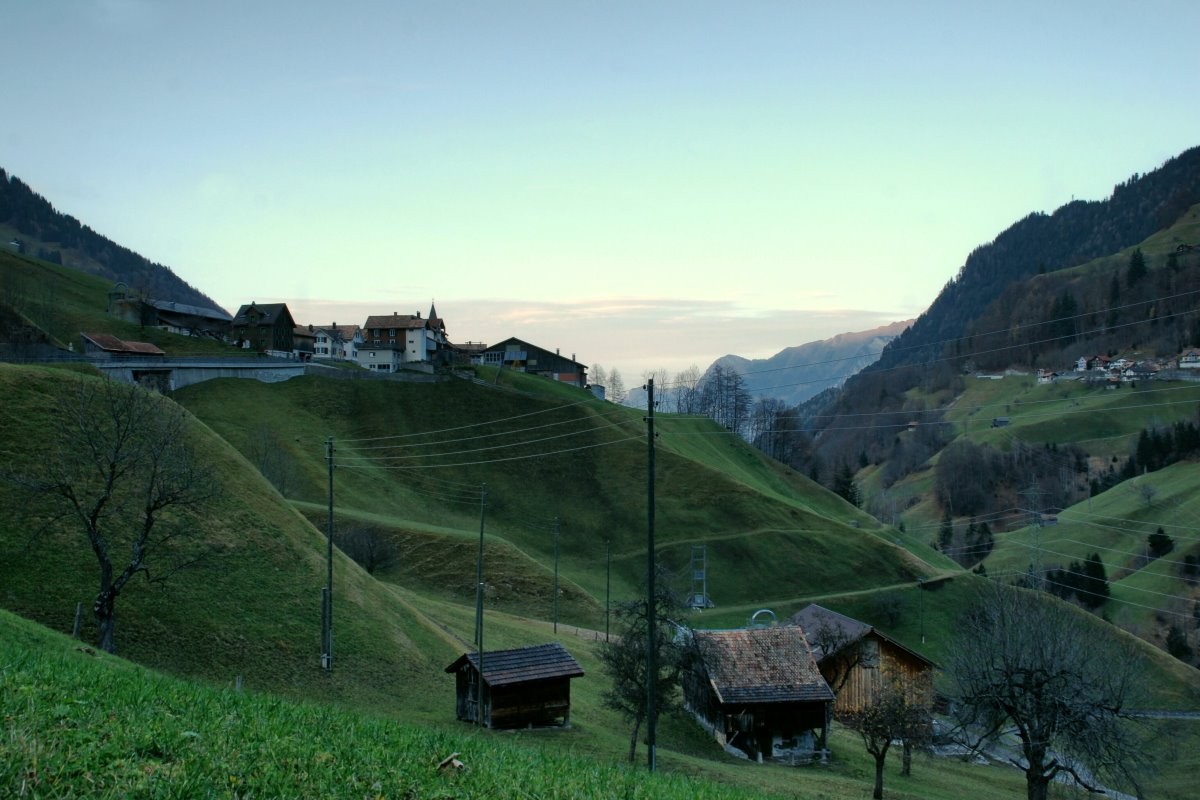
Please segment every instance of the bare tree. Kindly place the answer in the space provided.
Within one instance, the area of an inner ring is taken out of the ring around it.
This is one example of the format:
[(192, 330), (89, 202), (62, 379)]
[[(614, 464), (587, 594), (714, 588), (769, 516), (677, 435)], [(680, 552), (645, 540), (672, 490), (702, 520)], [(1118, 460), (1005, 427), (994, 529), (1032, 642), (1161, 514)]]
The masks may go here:
[(874, 757), (875, 763), (874, 800), (882, 800), (884, 766), (891, 744), (897, 740), (902, 742), (905, 755), (905, 775), (909, 774), (912, 747), (927, 742), (931, 731), (931, 723), (927, 702), (916, 696), (894, 678), (884, 683), (873, 702), (861, 711), (847, 716), (846, 723), (858, 732), (868, 753)]
[(591, 372), (589, 383), (598, 386), (607, 386), (608, 379), (608, 375), (604, 367), (599, 364), (594, 364), (590, 371)]
[(827, 619), (822, 621), (812, 631), (805, 631), (810, 644), (818, 655), (823, 674), (835, 695), (839, 694), (854, 670), (862, 661), (861, 631), (852, 630)]
[(1147, 765), (1147, 755), (1126, 712), (1144, 678), (1131, 645), (1115, 636), (1100, 646), (1080, 610), (1042, 594), (991, 583), (960, 619), (957, 641), (947, 667), (955, 688), (957, 714), (963, 741), (978, 750), (1003, 733), (1014, 732), (1020, 743), (1020, 757), (1009, 759), (1026, 774), (1028, 800), (1045, 800), (1051, 781), (1068, 775), (1088, 790), (1097, 791), (1100, 780), (1137, 787), (1139, 774)]
[(618, 369), (613, 368), (608, 375), (609, 381), (606, 395), (607, 399), (615, 403), (620, 404), (626, 399), (626, 388), (621, 375)]
[(295, 471), (294, 462), (286, 451), (283, 440), (273, 428), (266, 424), (259, 424), (251, 434), (246, 455), (259, 471), (276, 489), (279, 493), (286, 496), (292, 487)]
[(663, 410), (667, 410), (669, 396), (672, 390), (670, 372), (664, 367), (644, 370), (641, 377), (643, 386), (647, 384), (650, 380), (654, 381), (656, 389), (656, 405)]
[(210, 471), (196, 456), (187, 441), (187, 413), (168, 399), (138, 387), (109, 380), (82, 378), (76, 396), (60, 410), (57, 440), (36, 473), (18, 476), (19, 483), (53, 505), (57, 520), (74, 520), (97, 560), (99, 583), (92, 609), (99, 629), (97, 647), (114, 653), (115, 600), (138, 573), (155, 582), (164, 581), (181, 569), (197, 564), (205, 551), (186, 515), (202, 506), (215, 492)]
[(702, 374), (698, 366), (693, 364), (677, 374), (675, 379), (676, 385), (674, 394), (675, 402), (675, 411), (679, 413), (692, 414), (699, 412), (698, 388), (701, 380)]
[[(612, 686), (602, 694), (606, 706), (621, 713), (632, 725), (628, 758), (631, 764), (635, 760), (638, 735), (647, 714), (648, 681), (647, 654), (649, 616), (646, 598), (620, 603), (614, 612), (620, 634), (601, 645), (600, 658), (605, 670), (612, 679)], [(683, 603), (671, 586), (670, 574), (659, 564), (655, 584), (655, 612), (656, 628), (654, 642), (658, 672), (655, 683), (655, 706), (659, 713), (669, 708), (680, 685), (688, 651), (680, 642), (671, 619), (682, 615)]]
[(395, 565), (399, 559), (399, 549), (394, 540), (385, 533), (373, 527), (361, 526), (352, 526), (339, 532), (335, 537), (335, 542), (339, 548), (370, 574)]

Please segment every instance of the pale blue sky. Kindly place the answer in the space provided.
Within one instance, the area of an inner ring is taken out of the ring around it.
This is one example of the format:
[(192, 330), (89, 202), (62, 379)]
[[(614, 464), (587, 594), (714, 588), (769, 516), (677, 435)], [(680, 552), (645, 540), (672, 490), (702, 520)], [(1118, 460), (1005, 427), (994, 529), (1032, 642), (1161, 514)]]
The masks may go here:
[(423, 311), (435, 300), (454, 340), (494, 341), (515, 334), (636, 377), (645, 368), (703, 366), (727, 352), (762, 358), (788, 346), (918, 315), (977, 246), (1029, 212), (1108, 195), (1114, 184), (1200, 142), (1195, 46), (1200, 7), (1196, 2), (819, 3), (610, 2), (192, 2), (188, 0), (0, 0), (5, 49), (1, 65), (0, 165), (91, 227), (173, 269), (231, 310), (244, 301), (287, 301), (301, 322), (362, 322), (369, 313)]

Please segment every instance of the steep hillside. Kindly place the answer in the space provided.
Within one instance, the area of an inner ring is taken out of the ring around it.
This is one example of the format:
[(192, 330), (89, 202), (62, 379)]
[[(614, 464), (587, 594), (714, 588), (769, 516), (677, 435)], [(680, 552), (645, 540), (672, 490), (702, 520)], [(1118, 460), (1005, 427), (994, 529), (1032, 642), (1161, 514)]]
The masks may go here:
[[(453, 656), (456, 645), (339, 552), (335, 565), (337, 650), (344, 653), (331, 677), (315, 668), (319, 653), (320, 591), (326, 580), (321, 534), (296, 513), (242, 457), (197, 420), (188, 433), (199, 456), (215, 470), (221, 489), (193, 529), (213, 550), (199, 568), (181, 572), (160, 586), (137, 578), (117, 601), (116, 641), (120, 655), (174, 673), (227, 683), (241, 675), (247, 687), (303, 696), (317, 694), (332, 700), (432, 712), (451, 690), (430, 676)], [(6, 481), (0, 483), (0, 605), (61, 631), (71, 631), (77, 603), (83, 606), (81, 638), (93, 642), (96, 630), (89, 610), (99, 582), (97, 562), (80, 527), (70, 518), (56, 518), (39, 498)], [(59, 369), (0, 365), (0, 385), (7, 400), (0, 410), (0, 456), (7, 474), (21, 473), (46, 452), (57, 419), (51, 411), (68, 403), (79, 382), (99, 379)], [(416, 702), (410, 694), (414, 686), (426, 687)], [(154, 563), (151, 577), (166, 565)]]
[(79, 270), (12, 252), (0, 245), (0, 353), (19, 358), (39, 357), (72, 347), (80, 349), (79, 334), (84, 331), (109, 333), (125, 340), (144, 341), (157, 345), (169, 355), (241, 355), (237, 351), (206, 338), (184, 336), (123, 321), (107, 312), (111, 281)]
[[(1070, 268), (1014, 282), (998, 294), (959, 339), (947, 344), (947, 354), (922, 365), (867, 370), (854, 377), (840, 392), (824, 394), (797, 411), (818, 435), (817, 450), (825, 461), (857, 457), (875, 465), (891, 459), (897, 441), (894, 433), (917, 416), (924, 418), (948, 407), (980, 370), (998, 374), (1006, 369), (1028, 373), (1039, 369), (1070, 374), (1081, 356), (1105, 355), (1139, 361), (1170, 362), (1186, 348), (1200, 345), (1200, 306), (1200, 251), (1186, 249), (1189, 242), (1200, 239), (1200, 208), (1190, 208), (1172, 224), (1128, 249)], [(918, 463), (948, 443), (936, 430), (926, 430)], [(1141, 264), (1145, 271), (1130, 273), (1130, 264)]]
[(886, 345), (913, 323), (911, 319), (865, 331), (839, 334), (831, 338), (787, 348), (766, 359), (750, 359), (735, 355), (725, 355), (714, 363), (743, 375), (746, 389), (755, 397), (773, 398), (790, 405), (797, 405), (827, 389), (841, 386), (847, 377), (875, 362)]
[(213, 309), (219, 308), (215, 301), (174, 274), (169, 267), (153, 262), (103, 236), (73, 217), (57, 211), (51, 203), (18, 178), (0, 169), (0, 248), (11, 251), (15, 240), (18, 252), (101, 276), (110, 286), (117, 281), (124, 282), (133, 290), (155, 299), (166, 300)]
[[(286, 494), (318, 518), (327, 496), (326, 437), (334, 437), (334, 504), (350, 523), (373, 526), (401, 544), (398, 572), (461, 602), (472, 602), (474, 590), (474, 542), (479, 534), (482, 487), (487, 486), (483, 523), (495, 562), (508, 565), (489, 587), (489, 601), (509, 610), (546, 613), (557, 518), (561, 575), (567, 581), (562, 612), (575, 623), (594, 627), (601, 621), (607, 545), (611, 547), (614, 597), (633, 591), (644, 573), (647, 493), (645, 427), (638, 412), (598, 401), (581, 391), (569, 402), (459, 380), (432, 384), (334, 380), (308, 377), (277, 385), (215, 380), (176, 393), (179, 400), (255, 463), (273, 451), (287, 467), (279, 476)], [(694, 545), (707, 545), (711, 595), (718, 604), (762, 601), (766, 585), (781, 596), (792, 596), (801, 574), (808, 591), (863, 588), (855, 563), (872, 562), (879, 582), (913, 581), (932, 569), (872, 531), (878, 523), (707, 422), (661, 414), (656, 469), (656, 530), (660, 558), (680, 575), (680, 591), (689, 589), (684, 576)], [(816, 553), (843, 553), (845, 560), (813, 558)]]
[(1200, 203), (1200, 146), (1171, 159), (1154, 171), (1117, 184), (1109, 199), (1098, 201), (1073, 201), (1050, 214), (1034, 213), (1011, 226), (990, 243), (977, 248), (929, 307), (904, 334), (890, 344), (870, 372), (886, 370), (907, 364), (918, 364), (941, 356), (946, 345), (964, 335), (969, 325), (1010, 285), (1043, 272), (1051, 272), (1076, 266), (1134, 245), (1175, 222), (1190, 206)]

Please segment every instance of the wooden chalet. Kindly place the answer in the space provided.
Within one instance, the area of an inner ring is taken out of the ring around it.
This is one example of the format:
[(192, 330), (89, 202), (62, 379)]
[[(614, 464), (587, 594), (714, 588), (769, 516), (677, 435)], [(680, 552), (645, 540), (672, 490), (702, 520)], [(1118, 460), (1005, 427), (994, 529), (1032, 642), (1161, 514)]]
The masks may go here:
[(936, 664), (871, 625), (835, 612), (816, 604), (811, 604), (789, 618), (787, 625), (802, 628), (812, 646), (820, 671), (837, 695), (833, 712), (839, 717), (860, 712), (875, 702), (888, 680), (897, 680), (911, 697), (929, 705), (933, 703), (933, 674)]
[(481, 353), (472, 356), (472, 360), (484, 365), (506, 368), (537, 375), (583, 388), (587, 387), (587, 366), (576, 361), (573, 354), (568, 358), (560, 354), (557, 350), (552, 352), (515, 337), (511, 337), (487, 348)]
[(684, 678), (685, 706), (729, 752), (760, 761), (768, 759), (792, 763), (811, 760), (826, 744), (834, 695), (819, 670), (803, 631), (795, 626), (774, 626), (736, 630), (692, 632), (697, 655), (696, 666)]
[(240, 307), (231, 324), (231, 335), (241, 347), (261, 352), (278, 354), (289, 358), (294, 348), (294, 332), (297, 325), (285, 303), (258, 304), (253, 302)]
[[(570, 680), (584, 675), (582, 668), (561, 644), (549, 643), (528, 647), (483, 653), (483, 724), (489, 728), (510, 728), (555, 725), (570, 727)], [(478, 722), (479, 653), (469, 651), (444, 669), (456, 675), (456, 718), (461, 721)]]

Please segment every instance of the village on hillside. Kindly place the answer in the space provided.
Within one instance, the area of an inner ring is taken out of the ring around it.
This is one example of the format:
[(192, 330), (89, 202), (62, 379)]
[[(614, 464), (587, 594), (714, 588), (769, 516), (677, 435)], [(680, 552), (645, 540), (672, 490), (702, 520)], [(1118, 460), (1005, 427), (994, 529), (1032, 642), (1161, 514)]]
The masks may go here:
[[(1038, 385), (1070, 380), (1082, 380), (1094, 385), (1106, 385), (1112, 387), (1124, 383), (1158, 380), (1200, 380), (1200, 349), (1185, 349), (1178, 357), (1135, 358), (1106, 355), (1080, 356), (1073, 365), (1061, 371), (1042, 369), (1036, 371)], [(1007, 376), (1028, 376), (1029, 372), (1013, 369), (1000, 373), (975, 373), (977, 379), (1001, 380)]]
[[(457, 366), (478, 365), (508, 368), (591, 390), (603, 400), (603, 387), (588, 385), (587, 365), (577, 361), (574, 352), (568, 357), (513, 336), (491, 345), (481, 342), (454, 343), (448, 338), (446, 324), (432, 303), (427, 315), (393, 313), (368, 316), (362, 325), (332, 322), (328, 325), (298, 324), (285, 303), (251, 303), (242, 305), (232, 318), (222, 310), (136, 297), (120, 283), (110, 292), (108, 312), (126, 321), (185, 336), (205, 337), (254, 354), (301, 363), (326, 362), (358, 365), (376, 375), (396, 374), (402, 370), (425, 372)], [(150, 343), (124, 341), (108, 334), (82, 332), (82, 353), (99, 358), (165, 358), (165, 352)]]

